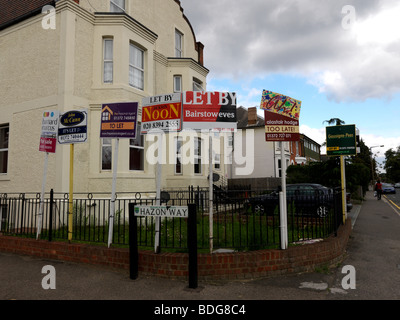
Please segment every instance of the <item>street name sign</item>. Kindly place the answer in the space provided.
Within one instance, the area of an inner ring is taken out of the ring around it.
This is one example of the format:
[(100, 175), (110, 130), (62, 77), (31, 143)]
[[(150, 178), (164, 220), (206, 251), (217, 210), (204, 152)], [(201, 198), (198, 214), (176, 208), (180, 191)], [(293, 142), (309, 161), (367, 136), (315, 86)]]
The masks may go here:
[(188, 207), (186, 206), (144, 206), (138, 205), (140, 206), (135, 206), (134, 213), (135, 216), (140, 217), (154, 216), (155, 217), (167, 217), (184, 218), (188, 218)]

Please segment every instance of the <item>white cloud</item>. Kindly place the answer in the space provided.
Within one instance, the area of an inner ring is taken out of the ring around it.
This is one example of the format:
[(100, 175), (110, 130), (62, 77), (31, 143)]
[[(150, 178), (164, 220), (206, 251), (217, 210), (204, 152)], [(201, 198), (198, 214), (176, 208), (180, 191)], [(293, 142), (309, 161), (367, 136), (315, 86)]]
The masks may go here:
[(194, 28), (198, 40), (205, 44), (205, 64), (211, 70), (210, 75), (215, 78), (239, 79), (244, 80), (276, 73), (299, 75), (306, 78), (330, 99), (336, 101), (364, 101), (369, 98), (387, 98), (400, 91), (400, 19), (400, 6), (396, 0), (377, 1), (373, 0), (353, 0), (352, 4), (356, 13), (356, 23), (347, 31), (342, 26), (342, 21), (345, 17), (341, 9), (348, 4), (348, 0), (268, 0), (236, 1), (224, 0), (204, 1), (182, 0), (182, 5)]

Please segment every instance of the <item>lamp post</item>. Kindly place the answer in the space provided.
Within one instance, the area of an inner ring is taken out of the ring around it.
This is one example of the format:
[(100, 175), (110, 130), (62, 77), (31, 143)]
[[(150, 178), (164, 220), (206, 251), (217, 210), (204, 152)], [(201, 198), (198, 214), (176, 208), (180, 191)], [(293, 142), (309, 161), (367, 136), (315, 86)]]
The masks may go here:
[(384, 145), (380, 145), (378, 146), (373, 146), (368, 149), (370, 149), (371, 157), (371, 166), (372, 182), (372, 186), (374, 183), (374, 175), (373, 164), (373, 160), (372, 149), (375, 148), (380, 147), (384, 147)]

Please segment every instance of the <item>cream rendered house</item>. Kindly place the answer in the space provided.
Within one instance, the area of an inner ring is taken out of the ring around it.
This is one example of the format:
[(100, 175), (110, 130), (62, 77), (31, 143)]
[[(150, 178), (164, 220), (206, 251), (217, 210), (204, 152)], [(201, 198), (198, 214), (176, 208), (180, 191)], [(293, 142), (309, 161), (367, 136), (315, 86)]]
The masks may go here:
[[(22, 8), (17, 20), (0, 21), (0, 193), (40, 192), (42, 183), (44, 154), (38, 150), (43, 111), (54, 110), (63, 111), (88, 108), (88, 142), (75, 145), (74, 164), (74, 192), (111, 192), (113, 157), (115, 140), (100, 138), (101, 107), (103, 103), (137, 101), (140, 109), (143, 97), (182, 91), (205, 90), (208, 71), (203, 64), (203, 45), (196, 41), (195, 34), (178, 0), (79, 0), (40, 1), (30, 0), (36, 7), (26, 15)], [(156, 166), (147, 160), (146, 152), (150, 143), (145, 136), (138, 135), (137, 140), (121, 139), (119, 144), (117, 192), (155, 191)], [(191, 185), (208, 187), (207, 143), (208, 135), (196, 138), (196, 162), (183, 165), (168, 163), (163, 165), (162, 188), (183, 188)], [(57, 144), (56, 154), (50, 154), (47, 175), (46, 193), (52, 188), (57, 192), (69, 192), (70, 146)], [(181, 138), (166, 137), (166, 159), (181, 158), (177, 147), (183, 142)], [(222, 176), (226, 176), (223, 156), (216, 154), (215, 170)], [(40, 13), (45, 3), (55, 7), (55, 16), (51, 16), (51, 10)], [(223, 146), (223, 139), (216, 139), (214, 144)], [(9, 1), (1, 1), (0, 6), (11, 5)]]

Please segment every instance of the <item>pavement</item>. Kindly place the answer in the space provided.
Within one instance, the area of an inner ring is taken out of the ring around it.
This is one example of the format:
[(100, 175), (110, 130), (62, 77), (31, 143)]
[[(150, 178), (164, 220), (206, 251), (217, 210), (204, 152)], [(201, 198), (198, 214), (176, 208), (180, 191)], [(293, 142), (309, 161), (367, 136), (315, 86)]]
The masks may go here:
[[(113, 300), (117, 301), (126, 300), (139, 302), (142, 307), (151, 304), (149, 312), (155, 312), (157, 306), (186, 301), (197, 304), (222, 301), (230, 303), (234, 301), (242, 303), (251, 303), (255, 301), (259, 304), (268, 300), (301, 301), (378, 300), (400, 301), (400, 211), (389, 203), (384, 197), (378, 202), (371, 192), (367, 192), (366, 198), (361, 205), (355, 205), (349, 214), (353, 224), (353, 228), (348, 245), (346, 257), (340, 266), (330, 269), (321, 269), (311, 273), (295, 274), (255, 280), (221, 282), (223, 281), (207, 282), (199, 281), (198, 289), (189, 289), (186, 281), (172, 280), (140, 275), (137, 280), (131, 280), (127, 271), (116, 271), (95, 266), (58, 261), (5, 253), (0, 253), (0, 300)], [(55, 276), (54, 281), (55, 288), (45, 289), (46, 283), (51, 284), (50, 273), (41, 270), (48, 265), (54, 267)]]

